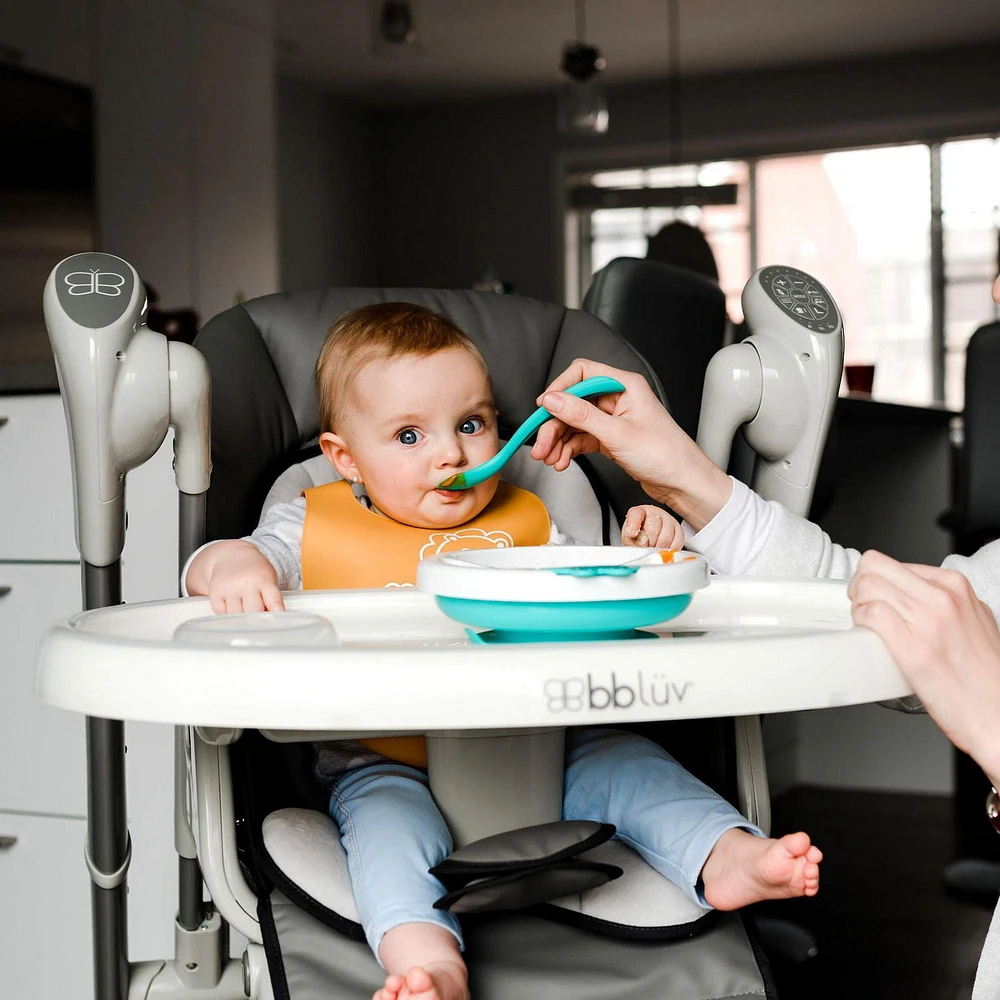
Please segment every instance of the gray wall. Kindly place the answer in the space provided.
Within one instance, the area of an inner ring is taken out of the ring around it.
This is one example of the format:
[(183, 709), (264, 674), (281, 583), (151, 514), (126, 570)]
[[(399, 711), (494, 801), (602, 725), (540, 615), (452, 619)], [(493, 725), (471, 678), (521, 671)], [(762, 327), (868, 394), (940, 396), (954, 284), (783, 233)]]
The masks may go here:
[[(667, 92), (663, 82), (614, 88), (610, 93), (611, 129), (606, 136), (568, 142), (556, 136), (554, 94), (401, 108), (379, 113), (376, 129), (382, 181), (378, 193), (380, 226), (379, 275), (383, 283), (466, 287), (489, 262), (523, 294), (558, 300), (562, 296), (560, 203), (557, 199), (559, 174), (571, 166), (664, 161), (670, 152)], [(681, 99), (682, 157), (742, 156), (974, 133), (1000, 128), (1000, 90), (996, 83), (1000, 44), (983, 47), (815, 67), (684, 80)]]
[(302, 83), (282, 79), (278, 89), (278, 129), (279, 255), (282, 289), (288, 291), (328, 285), (377, 285), (375, 174), (378, 164), (373, 154), (372, 116), (361, 108)]
[(554, 106), (547, 96), (397, 110), (379, 115), (378, 140), (383, 169), (380, 202), (379, 273), (384, 284), (468, 287), (490, 263), (521, 294), (550, 299), (556, 283), (557, 255), (553, 236), (554, 194), (552, 170)]

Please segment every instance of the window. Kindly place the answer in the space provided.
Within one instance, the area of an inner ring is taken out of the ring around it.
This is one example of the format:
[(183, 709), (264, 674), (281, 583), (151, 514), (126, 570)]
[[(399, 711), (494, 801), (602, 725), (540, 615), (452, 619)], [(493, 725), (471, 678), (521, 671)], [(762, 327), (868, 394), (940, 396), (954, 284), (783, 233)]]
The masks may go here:
[(961, 409), (964, 402), (965, 349), (971, 335), (979, 326), (1000, 314), (990, 297), (991, 285), (998, 271), (1000, 219), (1000, 139), (987, 138), (943, 143), (941, 147), (941, 197), (944, 273), (944, 328), (943, 333), (945, 402), (952, 408)]
[(840, 307), (845, 327), (845, 363), (875, 364), (874, 395), (901, 402), (925, 403), (933, 397), (930, 282), (930, 150), (924, 145), (875, 148), (761, 160), (757, 166), (758, 236), (759, 262), (788, 264), (814, 275), (827, 287)]
[[(990, 137), (932, 144), (910, 144), (764, 158), (756, 161), (728, 161), (600, 172), (569, 177), (571, 192), (603, 192), (603, 197), (575, 197), (567, 217), (567, 301), (579, 303), (594, 273), (616, 256), (645, 256), (647, 238), (675, 218), (702, 228), (713, 251), (732, 320), (742, 319), (738, 298), (754, 267), (783, 262), (812, 273), (829, 288), (845, 318), (846, 363), (875, 363), (875, 397), (919, 406), (942, 401), (955, 410), (962, 408), (965, 348), (974, 329), (1000, 314), (988, 294), (1000, 264), (1000, 138)], [(705, 191), (715, 185), (731, 185), (736, 196), (714, 201)], [(940, 206), (941, 227), (934, 226), (935, 206)], [(681, 189), (684, 195), (671, 198), (667, 189)]]
[[(572, 282), (585, 292), (590, 276), (618, 256), (645, 257), (648, 238), (672, 221), (682, 221), (699, 228), (704, 232), (714, 254), (722, 288), (726, 292), (729, 312), (734, 321), (741, 320), (740, 294), (750, 272), (749, 167), (743, 160), (601, 172), (575, 180), (595, 187), (615, 190), (720, 188), (724, 185), (735, 185), (735, 204), (689, 204), (674, 206), (599, 208), (578, 213), (579, 237), (582, 244), (578, 260), (579, 274), (570, 276)], [(711, 192), (702, 192), (707, 201)]]

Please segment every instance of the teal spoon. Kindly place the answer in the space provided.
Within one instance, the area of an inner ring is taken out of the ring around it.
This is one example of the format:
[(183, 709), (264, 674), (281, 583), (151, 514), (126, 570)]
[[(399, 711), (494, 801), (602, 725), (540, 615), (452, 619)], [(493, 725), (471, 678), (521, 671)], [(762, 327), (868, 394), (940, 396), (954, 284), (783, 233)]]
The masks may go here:
[[(461, 490), (478, 485), (497, 474), (527, 438), (553, 415), (543, 407), (539, 407), (520, 426), (500, 452), (488, 461), (468, 471), (451, 476), (440, 483), (438, 489)], [(583, 398), (621, 392), (626, 388), (618, 381), (608, 376), (596, 376), (584, 380), (565, 389), (566, 393)]]

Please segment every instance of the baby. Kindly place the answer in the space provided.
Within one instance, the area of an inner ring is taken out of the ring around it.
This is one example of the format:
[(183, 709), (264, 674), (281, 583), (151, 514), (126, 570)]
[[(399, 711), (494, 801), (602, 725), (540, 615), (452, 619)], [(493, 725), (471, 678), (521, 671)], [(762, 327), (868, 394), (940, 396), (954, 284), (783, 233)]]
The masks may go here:
[[(463, 548), (567, 543), (536, 496), (495, 479), (456, 493), (436, 488), (443, 479), (488, 460), (499, 450), (494, 396), (485, 363), (472, 342), (450, 322), (419, 306), (385, 303), (349, 311), (332, 326), (316, 364), (316, 385), (322, 428), (320, 448), (344, 480), (306, 491), (301, 499), (273, 506), (250, 538), (212, 543), (194, 554), (184, 575), (187, 593), (208, 595), (214, 612), (282, 610), (281, 590), (413, 585), (422, 554), (437, 551), (445, 534)], [(428, 790), (424, 739), (408, 737), (319, 744), (315, 772), (330, 792), (330, 811), (341, 831), (357, 907), (368, 942), (388, 976), (372, 1000), (469, 1000), (460, 924), (452, 913), (432, 908), (445, 889), (428, 871), (452, 852), (451, 836)], [(702, 907), (730, 910), (764, 899), (816, 894), (821, 853), (802, 832), (771, 840), (653, 742), (621, 730), (586, 728), (567, 731), (563, 818), (614, 823), (619, 837)], [(631, 509), (622, 530), (623, 543), (677, 548), (684, 541), (679, 525), (661, 509), (651, 506)]]

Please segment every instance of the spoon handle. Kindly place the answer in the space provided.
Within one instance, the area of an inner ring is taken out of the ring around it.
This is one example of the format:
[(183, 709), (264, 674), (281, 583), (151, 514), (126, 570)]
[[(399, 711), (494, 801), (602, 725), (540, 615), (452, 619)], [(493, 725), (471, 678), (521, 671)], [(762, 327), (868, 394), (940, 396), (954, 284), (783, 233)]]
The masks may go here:
[[(573, 385), (564, 390), (568, 394), (583, 398), (624, 391), (624, 387), (619, 381), (607, 376), (594, 376)], [(505, 452), (510, 449), (511, 454), (532, 434), (553, 415), (543, 407), (539, 407), (519, 427), (503, 450)]]
[[(543, 407), (539, 407), (521, 424), (501, 451), (490, 460), (475, 468), (448, 478), (441, 483), (438, 488), (449, 489), (461, 489), (479, 484), (497, 473), (531, 434), (532, 434), (553, 415)], [(596, 376), (584, 380), (569, 387), (564, 392), (582, 398), (624, 391), (624, 386), (617, 380), (607, 376)]]

